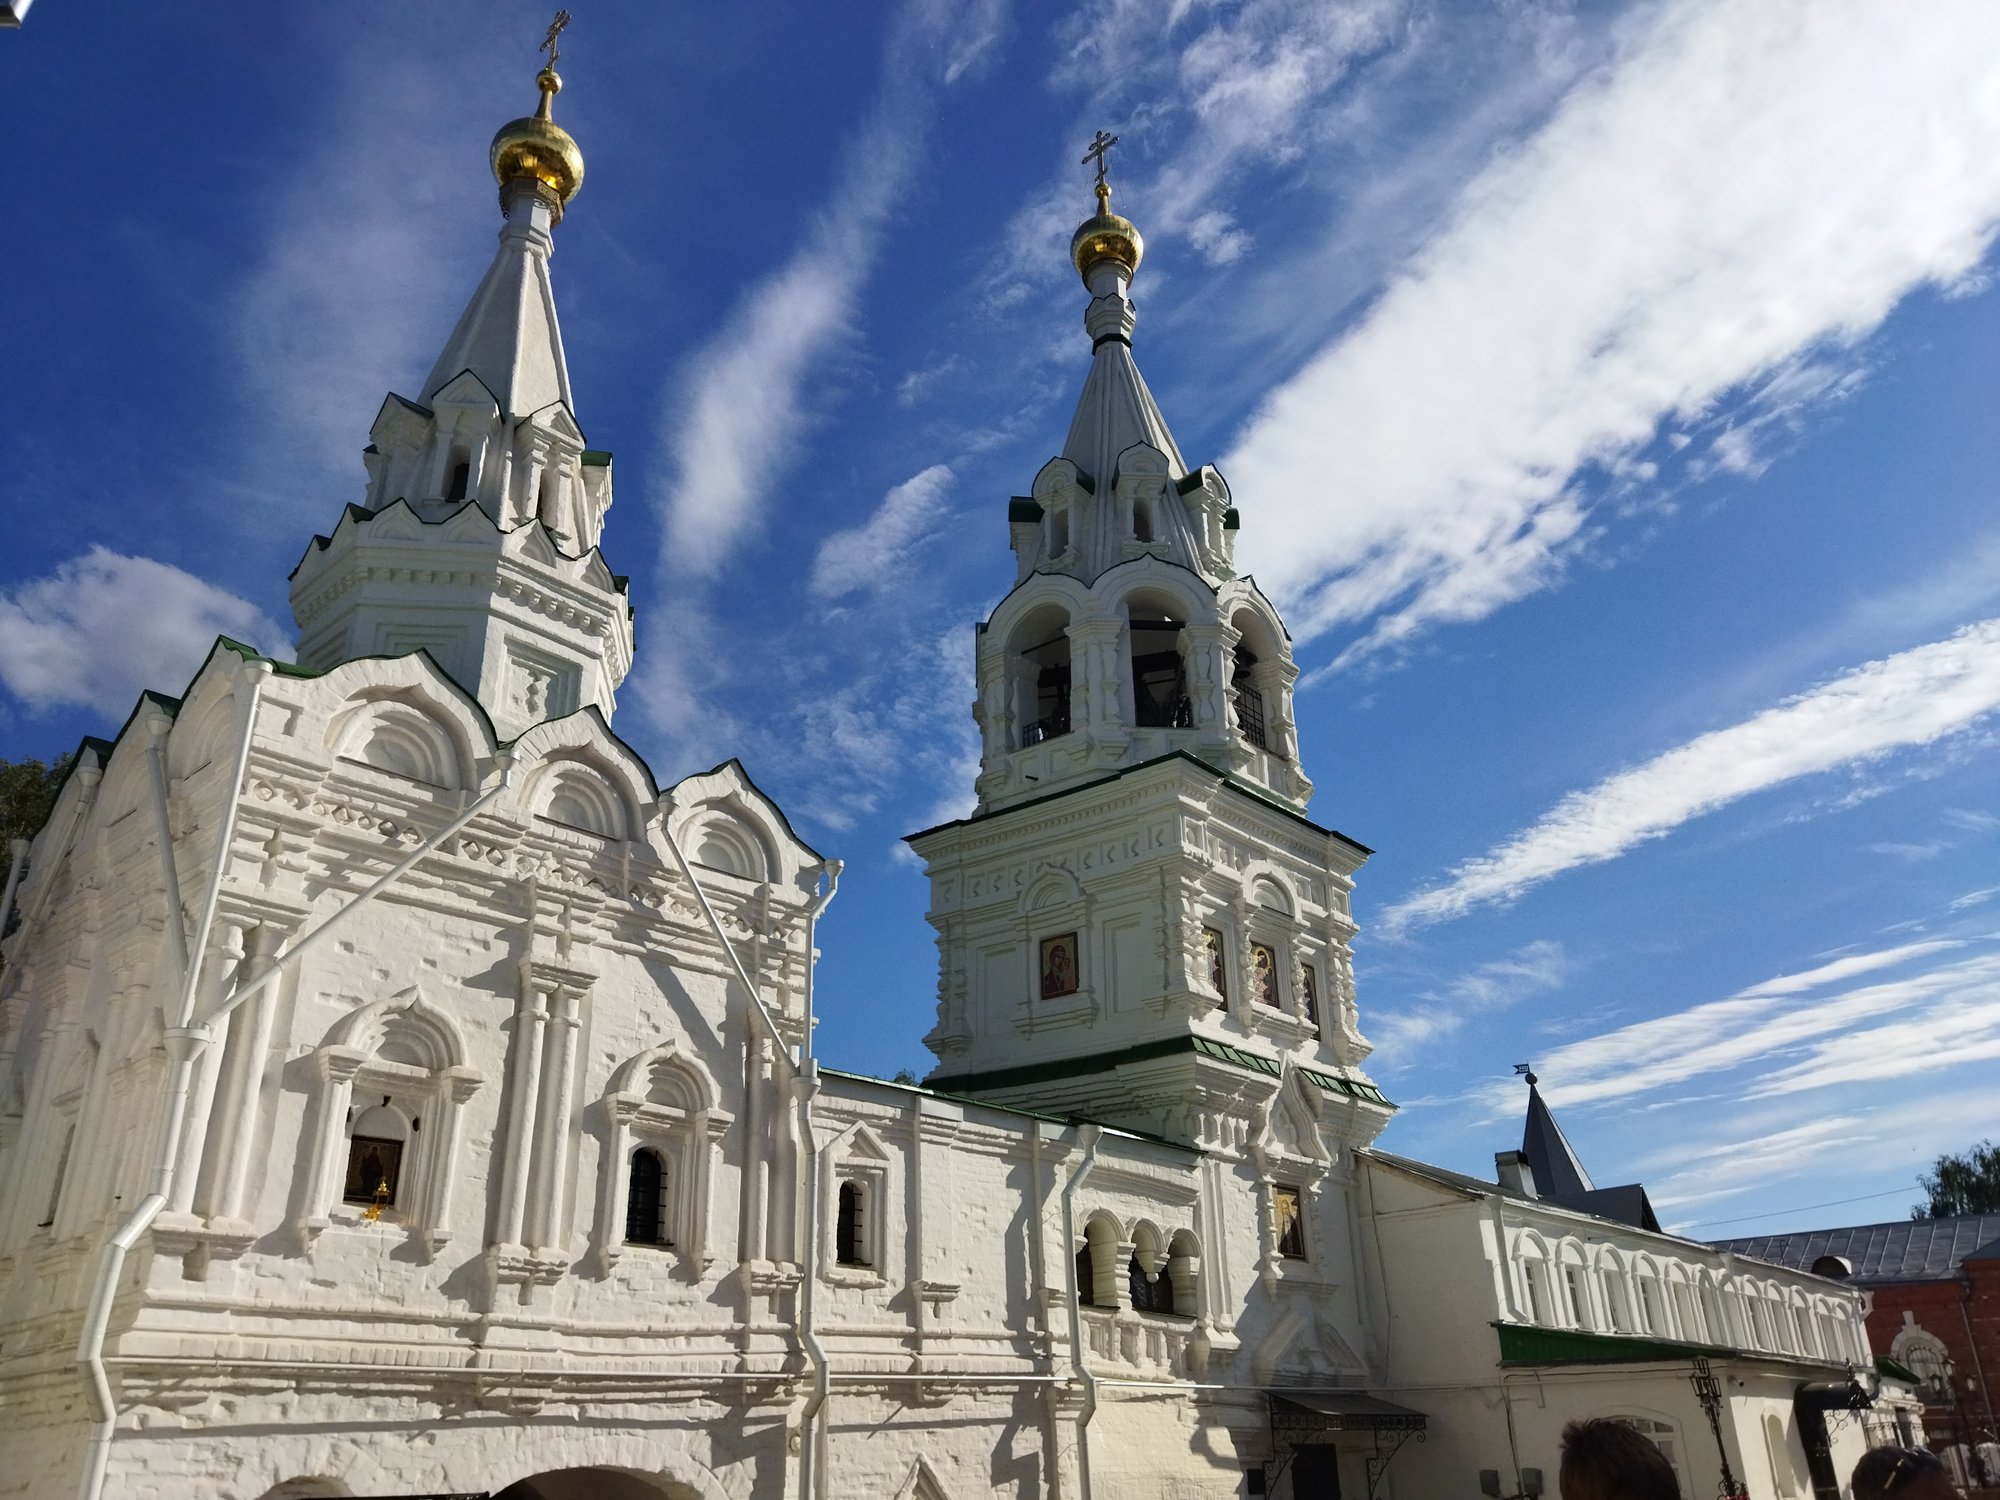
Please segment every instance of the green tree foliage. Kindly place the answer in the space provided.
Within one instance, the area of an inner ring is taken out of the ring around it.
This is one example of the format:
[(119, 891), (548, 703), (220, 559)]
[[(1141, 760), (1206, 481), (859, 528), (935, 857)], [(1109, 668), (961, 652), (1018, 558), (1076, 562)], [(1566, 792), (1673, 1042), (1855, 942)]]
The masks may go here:
[(1912, 1219), (1937, 1218), (1967, 1214), (2000, 1212), (2000, 1147), (1988, 1139), (1957, 1155), (1940, 1155), (1930, 1172), (1919, 1176), (1920, 1185), (1927, 1195), (1927, 1202), (1912, 1207)]
[(73, 754), (46, 764), (38, 760), (0, 761), (0, 857), (10, 857), (12, 840), (19, 838), (32, 838), (45, 823), (53, 806), (56, 794), (74, 759)]

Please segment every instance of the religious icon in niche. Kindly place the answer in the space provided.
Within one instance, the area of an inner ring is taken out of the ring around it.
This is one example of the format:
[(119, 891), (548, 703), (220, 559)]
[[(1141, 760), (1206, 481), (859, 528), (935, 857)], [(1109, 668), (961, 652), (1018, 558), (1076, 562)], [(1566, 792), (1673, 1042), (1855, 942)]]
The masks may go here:
[(1280, 1004), (1276, 967), (1276, 956), (1269, 946), (1259, 943), (1252, 943), (1253, 975), (1257, 1000), (1270, 1008), (1278, 1008)]
[(1217, 929), (1207, 926), (1203, 931), (1204, 948), (1208, 957), (1210, 981), (1222, 1004), (1227, 1006), (1228, 994), (1223, 934)]
[(1071, 932), (1042, 939), (1040, 950), (1041, 996), (1046, 999), (1075, 993), (1079, 986), (1077, 956), (1077, 933)]
[(1317, 978), (1315, 969), (1311, 964), (1301, 965), (1300, 976), (1302, 1010), (1305, 1016), (1317, 1030), (1320, 1024), (1317, 991)]
[(1291, 1259), (1305, 1259), (1305, 1245), (1301, 1191), (1296, 1187), (1278, 1185), (1273, 1190), (1278, 1252), (1281, 1257)]
[[(353, 1204), (395, 1206), (403, 1143), (392, 1139), (358, 1136), (351, 1138), (342, 1201)], [(386, 1184), (386, 1196), (381, 1192)]]

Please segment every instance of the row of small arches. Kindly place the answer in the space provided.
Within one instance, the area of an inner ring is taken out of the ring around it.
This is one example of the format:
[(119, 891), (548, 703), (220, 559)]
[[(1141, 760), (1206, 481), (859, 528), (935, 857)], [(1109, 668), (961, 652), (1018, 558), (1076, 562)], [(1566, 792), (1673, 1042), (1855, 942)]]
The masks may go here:
[[(1170, 1235), (1141, 1220), (1126, 1241), (1117, 1220), (1102, 1212), (1088, 1220), (1075, 1251), (1075, 1282), (1080, 1306), (1105, 1309), (1128, 1307), (1134, 1311), (1192, 1318), (1198, 1315), (1199, 1242), (1191, 1231), (1181, 1228)], [(1121, 1267), (1120, 1250), (1126, 1250)]]

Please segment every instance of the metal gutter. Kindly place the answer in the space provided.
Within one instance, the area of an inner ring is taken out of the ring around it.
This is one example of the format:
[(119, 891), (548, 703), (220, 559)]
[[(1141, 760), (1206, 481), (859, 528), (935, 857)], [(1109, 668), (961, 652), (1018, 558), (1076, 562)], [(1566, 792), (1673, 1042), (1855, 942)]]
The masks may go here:
[(825, 1167), (813, 1129), (813, 1104), (820, 1087), (818, 1066), (812, 1052), (814, 1021), (815, 934), (817, 922), (836, 894), (843, 862), (831, 859), (822, 865), (828, 887), (808, 912), (806, 953), (807, 967), (802, 1001), (803, 1027), (800, 1062), (793, 1082), (799, 1111), (799, 1182), (803, 1191), (799, 1336), (814, 1371), (814, 1389), (800, 1415), (800, 1500), (814, 1500), (824, 1486), (824, 1470), (818, 1450), (823, 1433), (820, 1418), (829, 1394), (832, 1378), (829, 1357), (818, 1337), (815, 1321), (820, 1246), (819, 1207), (825, 1184)]

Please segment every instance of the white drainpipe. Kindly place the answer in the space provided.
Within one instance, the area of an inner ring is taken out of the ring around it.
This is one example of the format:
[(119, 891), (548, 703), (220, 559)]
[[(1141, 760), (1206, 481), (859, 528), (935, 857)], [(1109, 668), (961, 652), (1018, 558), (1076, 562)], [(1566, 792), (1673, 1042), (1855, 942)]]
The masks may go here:
[(1094, 1168), (1103, 1131), (1100, 1126), (1088, 1124), (1081, 1126), (1080, 1137), (1085, 1147), (1084, 1157), (1063, 1190), (1062, 1201), (1065, 1261), (1068, 1285), (1068, 1315), (1072, 1368), (1084, 1386), (1084, 1404), (1077, 1423), (1077, 1435), (1080, 1500), (1092, 1500), (1088, 1439), (1088, 1428), (1098, 1404), (1097, 1381), (1084, 1356), (1079, 1288), (1076, 1273), (1074, 1196)]
[(807, 969), (802, 1006), (804, 1020), (800, 1067), (795, 1081), (800, 1121), (799, 1179), (803, 1202), (799, 1331), (801, 1343), (814, 1367), (814, 1389), (800, 1417), (800, 1500), (815, 1500), (824, 1486), (824, 1468), (819, 1464), (820, 1418), (830, 1390), (831, 1375), (828, 1357), (817, 1335), (815, 1323), (816, 1288), (820, 1272), (819, 1205), (826, 1187), (825, 1168), (813, 1130), (813, 1105), (821, 1083), (813, 1051), (814, 1003), (814, 937), (817, 921), (835, 896), (843, 863), (832, 859), (823, 866), (829, 884), (809, 913), (807, 928)]

